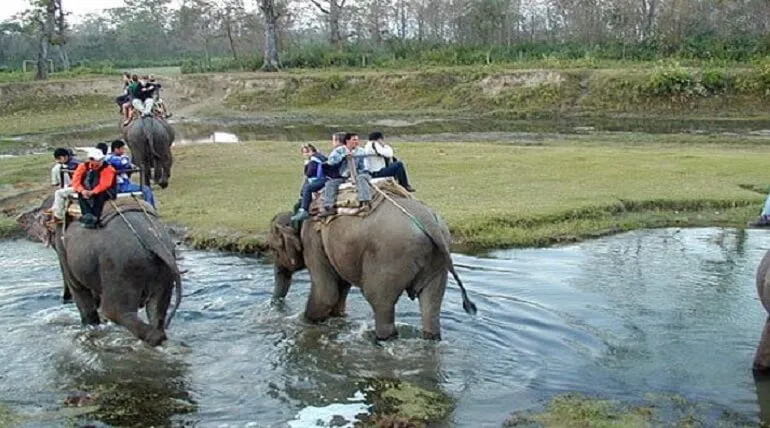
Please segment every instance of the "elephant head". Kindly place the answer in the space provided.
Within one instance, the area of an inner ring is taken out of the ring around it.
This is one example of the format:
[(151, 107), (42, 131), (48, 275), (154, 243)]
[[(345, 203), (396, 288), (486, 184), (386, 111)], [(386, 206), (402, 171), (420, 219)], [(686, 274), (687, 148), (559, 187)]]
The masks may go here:
[(17, 223), (27, 234), (31, 238), (44, 243), (47, 247), (51, 245), (53, 238), (53, 234), (45, 225), (46, 217), (44, 213), (44, 209), (51, 206), (53, 201), (53, 194), (43, 201), (43, 203), (39, 207), (31, 209), (20, 214), (15, 219)]
[(286, 296), (290, 287), (292, 274), (295, 272), (305, 268), (305, 264), (303, 254), (303, 248), (299, 233), (291, 225), (291, 213), (287, 212), (283, 212), (276, 215), (271, 221), (271, 225), (267, 240), (270, 250), (274, 257), (274, 263), (275, 283), (274, 296), (282, 298)]

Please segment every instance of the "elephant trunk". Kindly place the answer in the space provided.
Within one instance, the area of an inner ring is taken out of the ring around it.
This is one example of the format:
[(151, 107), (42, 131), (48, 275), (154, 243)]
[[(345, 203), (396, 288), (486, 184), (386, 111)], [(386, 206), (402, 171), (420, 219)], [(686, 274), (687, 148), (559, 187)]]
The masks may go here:
[(285, 298), (288, 293), (289, 289), (291, 285), (292, 276), (292, 272), (288, 270), (282, 268), (278, 266), (274, 266), (274, 283), (273, 298)]

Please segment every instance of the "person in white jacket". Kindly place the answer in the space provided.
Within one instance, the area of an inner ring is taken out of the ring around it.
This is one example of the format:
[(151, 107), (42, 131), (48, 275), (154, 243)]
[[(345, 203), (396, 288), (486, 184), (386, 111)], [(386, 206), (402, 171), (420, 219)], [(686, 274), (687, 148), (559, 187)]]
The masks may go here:
[(390, 177), (394, 177), (400, 185), (410, 192), (414, 192), (416, 190), (409, 184), (405, 166), (403, 162), (395, 158), (393, 148), (384, 142), (383, 133), (376, 131), (369, 134), (368, 141), (364, 147), (364, 151), (366, 155), (365, 162), (366, 168), (369, 172), (372, 178)]

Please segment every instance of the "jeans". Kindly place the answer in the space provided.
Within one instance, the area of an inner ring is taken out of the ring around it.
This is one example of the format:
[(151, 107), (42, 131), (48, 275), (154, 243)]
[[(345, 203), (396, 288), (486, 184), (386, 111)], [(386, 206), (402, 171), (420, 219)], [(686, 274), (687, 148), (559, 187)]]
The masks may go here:
[(313, 192), (318, 191), (324, 188), (327, 181), (326, 177), (318, 178), (311, 180), (306, 181), (302, 188), (301, 195), (301, 203), (300, 208), (308, 212), (311, 201)]
[[(323, 198), (323, 204), (325, 208), (331, 208), (335, 204), (338, 193), (339, 186), (346, 181), (346, 178), (333, 179), (329, 179), (324, 187)], [(365, 172), (363, 173), (359, 173), (356, 178), (356, 183), (358, 200), (362, 202), (371, 201), (371, 191), (369, 182), (372, 176)]]
[(409, 186), (408, 180), (406, 172), (405, 167), (402, 161), (397, 161), (390, 164), (391, 165), (370, 174), (374, 178), (390, 177), (394, 177), (399, 184), (407, 189)]
[(151, 190), (148, 186), (141, 186), (138, 184), (132, 182), (128, 182), (123, 184), (119, 186), (119, 193), (127, 193), (141, 191), (143, 195), (144, 200), (150, 204), (155, 209), (155, 203), (154, 196)]
[(61, 189), (56, 190), (54, 194), (54, 201), (52, 207), (53, 215), (57, 218), (62, 220), (65, 216), (66, 206), (66, 202), (70, 195), (77, 194), (71, 187), (66, 187)]

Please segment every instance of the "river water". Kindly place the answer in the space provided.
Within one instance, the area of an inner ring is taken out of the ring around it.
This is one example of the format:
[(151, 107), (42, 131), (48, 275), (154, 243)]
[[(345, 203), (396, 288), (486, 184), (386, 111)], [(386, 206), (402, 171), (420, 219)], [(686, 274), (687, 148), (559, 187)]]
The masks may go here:
[(30, 416), (26, 426), (66, 426), (68, 415), (56, 411), (73, 391), (99, 392), (110, 412), (81, 416), (77, 420), (101, 426), (139, 422), (142, 426), (192, 423), (201, 426), (315, 426), (318, 419), (327, 422), (336, 414), (351, 416), (365, 407), (354, 398), (361, 393), (355, 381), (368, 377), (396, 377), (455, 399), (452, 425), (460, 427), (499, 426), (514, 411), (539, 408), (557, 393), (575, 391), (639, 404), (655, 396), (675, 395), (695, 404), (699, 416), (715, 421), (727, 414), (744, 422), (760, 422), (760, 402), (768, 401), (751, 376), (751, 361), (766, 316), (756, 296), (754, 277), (759, 261), (770, 244), (770, 235), (760, 230), (702, 229), (664, 229), (638, 231), (559, 248), (496, 251), (483, 258), (454, 254), (455, 263), (480, 312), (474, 318), (462, 312), (460, 295), (454, 283), (448, 285), (442, 316), (444, 340), (437, 344), (419, 340), (419, 305), (403, 296), (396, 309), (401, 339), (377, 347), (372, 341), (373, 320), (370, 309), (358, 290), (350, 293), (347, 319), (320, 326), (304, 325), (299, 316), (309, 288), (307, 272), (298, 275), (284, 307), (270, 306), (272, 283), (271, 267), (258, 259), (212, 252), (182, 251), (181, 267), (187, 269), (183, 302), (169, 331), (170, 342), (157, 350), (142, 345), (121, 328), (110, 324), (94, 329), (81, 328), (75, 306), (60, 304), (60, 275), (53, 251), (25, 240), (0, 242), (0, 401), (14, 412)]

